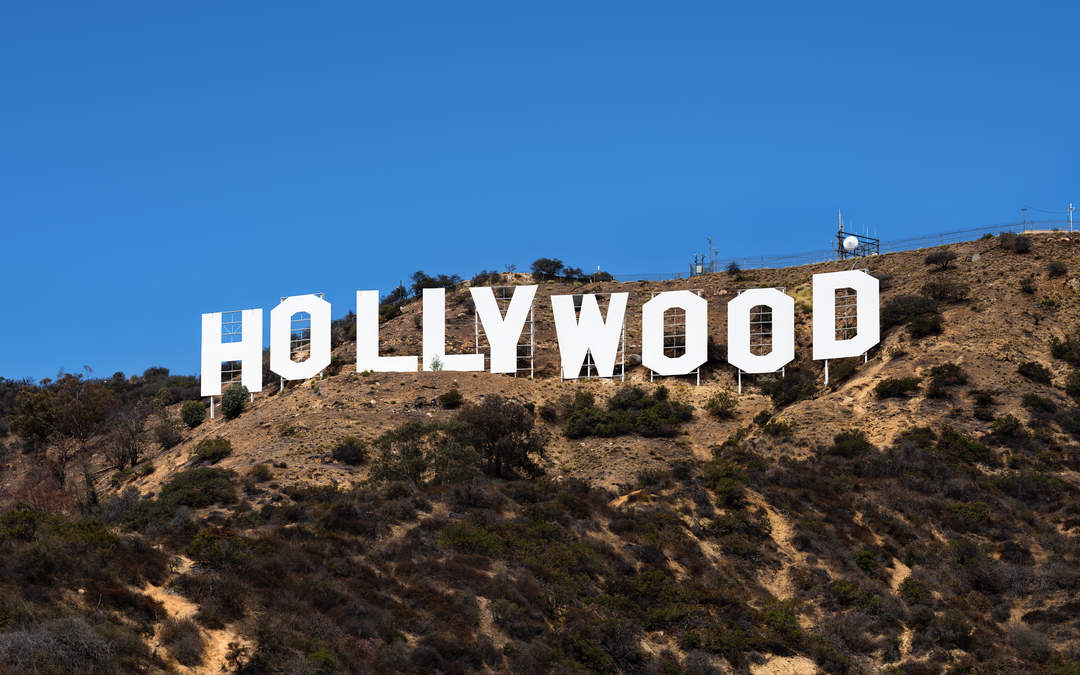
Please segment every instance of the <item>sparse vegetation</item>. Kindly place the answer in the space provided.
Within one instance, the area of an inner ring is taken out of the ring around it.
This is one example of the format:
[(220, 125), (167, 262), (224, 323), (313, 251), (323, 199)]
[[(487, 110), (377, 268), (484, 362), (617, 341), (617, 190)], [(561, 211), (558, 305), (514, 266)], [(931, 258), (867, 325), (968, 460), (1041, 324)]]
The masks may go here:
[(1059, 277), (1066, 275), (1068, 271), (1067, 265), (1061, 261), (1052, 261), (1047, 263), (1046, 267), (1047, 275), (1052, 278)]
[[(751, 421), (735, 414), (738, 398), (718, 384), (715, 397), (685, 386), (609, 389), (609, 383), (575, 385), (576, 398), (546, 382), (497, 382), (515, 397), (487, 396), (465, 376), (461, 406), (444, 413), (425, 409), (438, 390), (390, 376), (330, 371), (318, 394), (300, 387), (261, 399), (257, 413), (214, 429), (221, 437), (159, 450), (158, 426), (183, 417), (184, 401), (198, 404), (198, 386), (162, 373), (93, 381), (68, 375), (43, 385), (0, 383), (0, 411), (11, 419), (0, 527), (0, 672), (158, 672), (185, 665), (242, 672), (747, 672), (775, 655), (807, 658), (822, 672), (1076, 672), (1079, 499), (1073, 474), (1080, 466), (1078, 408), (1049, 385), (1050, 368), (1020, 365), (1025, 378), (1001, 376), (999, 354), (941, 341), (932, 353), (893, 334), (890, 358), (830, 362), (831, 381), (858, 372), (859, 381), (810, 404), (781, 408), (819, 394), (821, 371), (804, 360), (779, 377), (751, 381), (775, 402)], [(936, 316), (951, 296), (929, 287), (890, 308), (893, 328)], [(540, 419), (582, 432), (543, 474), (546, 438), (535, 425), (529, 391)], [(180, 619), (142, 592), (148, 582), (194, 603), (195, 614)], [(219, 440), (231, 444), (244, 478), (214, 465), (184, 469), (188, 453), (215, 462)], [(912, 369), (927, 380), (926, 394), (952, 399), (893, 405), (865, 399), (868, 377), (881, 398), (915, 395), (922, 385)], [(1056, 359), (1080, 366), (1080, 341), (1067, 336), (1048, 346)], [(740, 420), (738, 424), (693, 423), (685, 390), (711, 415)], [(1038, 334), (1073, 335), (1050, 323), (1072, 311), (1066, 302), (1057, 316), (1042, 313)], [(847, 419), (853, 426), (821, 442), (819, 420)], [(228, 649), (207, 649), (205, 630), (230, 632)], [(1080, 373), (1063, 370), (1064, 394), (1080, 398)], [(998, 253), (970, 271), (993, 279)], [(725, 441), (700, 431), (733, 430)], [(1001, 320), (1003, 338), (1021, 329)], [(588, 391), (616, 391), (599, 403)], [(896, 436), (882, 448), (869, 441)], [(885, 424), (861, 425), (872, 414)]]

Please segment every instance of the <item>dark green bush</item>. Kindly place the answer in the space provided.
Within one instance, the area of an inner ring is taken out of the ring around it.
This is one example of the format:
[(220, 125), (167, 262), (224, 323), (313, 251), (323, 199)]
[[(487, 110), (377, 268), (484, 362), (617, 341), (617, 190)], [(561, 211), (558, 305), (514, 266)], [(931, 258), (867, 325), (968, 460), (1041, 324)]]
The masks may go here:
[(348, 436), (340, 440), (334, 447), (332, 451), (332, 456), (334, 460), (350, 465), (360, 465), (366, 462), (368, 457), (368, 446), (366, 442), (356, 437)]
[(875, 387), (875, 392), (880, 398), (901, 397), (907, 397), (917, 390), (920, 383), (921, 379), (917, 377), (906, 377), (902, 378), (887, 378), (879, 382)]
[(249, 393), (246, 387), (241, 384), (234, 384), (226, 389), (221, 399), (221, 409), (226, 419), (234, 419), (242, 413), (248, 403)]
[(785, 407), (798, 401), (812, 398), (816, 395), (818, 388), (817, 378), (810, 372), (799, 368), (788, 368), (784, 376), (763, 382), (760, 386), (762, 393), (771, 397), (774, 404), (777, 408)]
[(960, 366), (952, 363), (935, 365), (930, 371), (930, 380), (927, 395), (933, 398), (945, 398), (949, 396), (948, 388), (966, 384), (967, 376)]
[(1014, 438), (1025, 434), (1021, 420), (1010, 414), (996, 418), (991, 426), (991, 433), (997, 436), (1010, 438)]
[(1022, 363), (1017, 367), (1017, 372), (1024, 377), (1032, 381), (1043, 384), (1050, 384), (1052, 380), (1052, 374), (1046, 367), (1036, 362), (1031, 361)]
[(198, 461), (210, 464), (213, 464), (230, 455), (232, 450), (230, 441), (223, 437), (214, 437), (201, 440), (196, 448), (195, 456)]
[(236, 499), (236, 490), (232, 480), (232, 472), (213, 467), (201, 467), (178, 473), (163, 486), (160, 492), (159, 500), (173, 504), (197, 508), (208, 506), (218, 503), (234, 503)]
[(1076, 337), (1068, 337), (1064, 340), (1054, 337), (1051, 341), (1051, 352), (1054, 357), (1058, 359), (1063, 360), (1075, 366), (1080, 366), (1080, 338)]
[(1068, 270), (1067, 266), (1064, 262), (1058, 261), (1052, 261), (1046, 264), (1046, 270), (1049, 277), (1057, 277), (1064, 276)]
[(205, 420), (206, 414), (206, 407), (199, 401), (187, 401), (182, 405), (180, 413), (181, 419), (185, 425), (192, 429), (197, 427)]
[(1065, 390), (1066, 394), (1075, 399), (1080, 398), (1080, 371), (1071, 372), (1066, 379), (1065, 386)]
[(827, 449), (826, 454), (842, 457), (847, 459), (851, 459), (871, 451), (876, 448), (869, 442), (865, 434), (862, 430), (854, 429), (849, 429), (834, 435), (834, 444)]
[(881, 326), (883, 330), (895, 326), (907, 324), (916, 317), (927, 314), (936, 314), (938, 310), (937, 303), (932, 299), (919, 295), (901, 295), (888, 302), (882, 307), (880, 317)]
[(633, 434), (649, 437), (672, 437), (678, 433), (680, 425), (693, 417), (691, 405), (669, 400), (667, 388), (660, 386), (651, 395), (638, 387), (626, 387), (609, 398), (606, 410), (597, 407), (591, 394), (578, 392), (564, 428), (564, 434), (569, 438), (580, 438), (588, 436), (610, 437)]
[(1021, 278), (1019, 289), (1023, 293), (1030, 295), (1035, 293), (1037, 289), (1036, 281), (1034, 275), (1028, 275)]
[(913, 339), (920, 339), (927, 336), (941, 334), (943, 327), (943, 319), (940, 314), (921, 314), (911, 319), (907, 324), (909, 333)]
[(1057, 409), (1057, 404), (1051, 399), (1032, 393), (1027, 393), (1022, 396), (1022, 405), (1036, 413), (1054, 413)]
[(957, 431), (951, 427), (945, 426), (942, 430), (935, 447), (942, 455), (951, 459), (958, 460), (969, 463), (982, 462), (987, 461), (990, 457), (990, 452), (987, 446)]
[(464, 401), (464, 398), (458, 389), (452, 389), (438, 396), (438, 401), (441, 407), (448, 409), (456, 409), (460, 407)]

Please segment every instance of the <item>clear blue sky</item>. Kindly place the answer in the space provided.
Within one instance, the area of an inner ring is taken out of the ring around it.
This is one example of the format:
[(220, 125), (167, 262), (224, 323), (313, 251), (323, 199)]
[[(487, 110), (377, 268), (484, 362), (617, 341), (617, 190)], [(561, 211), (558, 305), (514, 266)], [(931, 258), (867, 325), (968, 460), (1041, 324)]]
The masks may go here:
[(356, 288), (387, 290), (415, 270), (463, 275), (550, 255), (582, 268), (626, 272), (681, 272), (708, 233), (721, 242), (721, 257), (796, 252), (829, 246), (837, 209), (886, 238), (1012, 221), (1024, 205), (1056, 210), (1080, 198), (1077, 122), (1080, 117), (1080, 12), (1074, 3), (938, 3), (874, 3), (380, 3), (7, 3), (0, 17), (0, 235), (3, 270), (1, 376), (42, 378), (89, 365), (99, 377), (161, 365), (186, 374), (198, 372), (200, 312), (255, 307), (270, 309), (281, 296), (323, 290), (339, 316), (350, 310)]

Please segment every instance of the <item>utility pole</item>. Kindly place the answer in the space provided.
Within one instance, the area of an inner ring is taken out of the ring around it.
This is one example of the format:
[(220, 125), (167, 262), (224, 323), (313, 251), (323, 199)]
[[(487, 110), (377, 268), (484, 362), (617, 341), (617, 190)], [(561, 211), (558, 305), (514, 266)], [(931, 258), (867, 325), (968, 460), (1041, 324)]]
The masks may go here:
[(1022, 218), (1023, 222), (1022, 231), (1026, 231), (1026, 217), (1027, 207), (1022, 207)]
[(1073, 221), (1072, 216), (1074, 208), (1073, 203), (1069, 203), (1067, 211), (1068, 211), (1068, 231), (1071, 233), (1073, 230), (1073, 224), (1072, 226)]

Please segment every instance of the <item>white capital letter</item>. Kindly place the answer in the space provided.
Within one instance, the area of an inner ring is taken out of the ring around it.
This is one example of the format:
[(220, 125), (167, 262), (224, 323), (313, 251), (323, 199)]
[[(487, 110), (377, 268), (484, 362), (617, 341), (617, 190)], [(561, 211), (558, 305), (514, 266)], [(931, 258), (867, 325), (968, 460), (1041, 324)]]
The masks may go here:
[(425, 288), (423, 292), (422, 306), (423, 310), (423, 370), (431, 372), (433, 362), (437, 359), (441, 364), (441, 369), (449, 371), (482, 371), (484, 362), (483, 354), (445, 355), (445, 288)]
[(517, 369), (517, 347), (524, 324), (533, 303), (537, 285), (515, 287), (504, 319), (501, 314), (492, 289), (488, 287), (471, 287), (470, 290), (478, 316), (491, 349), (490, 368), (491, 373), (515, 373)]
[(236, 342), (223, 343), (221, 331), (222, 323), (222, 313), (208, 313), (202, 315), (201, 386), (201, 396), (221, 395), (221, 365), (223, 361), (241, 361), (241, 383), (252, 393), (262, 391), (262, 309), (241, 310), (241, 340)]
[[(331, 363), (330, 337), (331, 315), (331, 304), (313, 293), (286, 298), (271, 311), (270, 356), (270, 366), (272, 370), (286, 380), (302, 380), (316, 376)], [(294, 362), (291, 356), (291, 317), (298, 312), (307, 312), (310, 318), (310, 350), (308, 358), (301, 362)]]
[[(879, 280), (869, 274), (855, 270), (813, 275), (813, 360), (846, 358), (861, 355), (880, 341), (879, 305)], [(836, 340), (836, 289), (850, 288), (856, 291), (856, 320), (857, 332), (852, 338)]]
[(356, 295), (356, 347), (357, 353), (356, 368), (357, 372), (371, 371), (376, 372), (416, 372), (418, 367), (418, 356), (395, 356), (385, 357), (379, 355), (379, 302), (378, 291), (357, 291)]
[[(642, 363), (658, 375), (684, 375), (692, 372), (707, 361), (707, 300), (687, 290), (661, 292), (642, 306)], [(664, 313), (671, 308), (683, 309), (685, 313), (685, 353), (678, 357), (670, 357), (664, 354)]]
[[(775, 288), (746, 290), (728, 302), (728, 362), (746, 373), (765, 373), (776, 372), (794, 359), (794, 299)], [(768, 306), (771, 312), (771, 353), (757, 356), (751, 352), (750, 345), (751, 332), (750, 319), (750, 309), (760, 305)]]
[(591, 353), (600, 377), (612, 377), (629, 293), (611, 293), (606, 320), (601, 314), (596, 296), (592, 294), (583, 295), (580, 313), (580, 320), (576, 320), (572, 295), (551, 296), (557, 339), (559, 345), (563, 377), (567, 379), (577, 379), (587, 353)]

